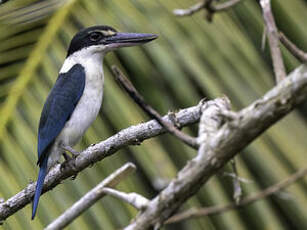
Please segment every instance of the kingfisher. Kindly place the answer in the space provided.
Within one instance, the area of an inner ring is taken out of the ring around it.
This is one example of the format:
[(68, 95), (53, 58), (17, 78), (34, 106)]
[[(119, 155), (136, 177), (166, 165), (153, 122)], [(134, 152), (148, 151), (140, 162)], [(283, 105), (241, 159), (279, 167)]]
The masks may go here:
[(40, 118), (38, 132), (38, 159), (37, 163), (40, 168), (37, 181), (34, 198), (32, 205), (32, 221), (35, 216), (39, 200), (43, 187), (45, 178), (50, 168), (59, 162), (61, 155), (66, 155), (66, 151), (70, 152), (74, 157), (79, 153), (72, 148), (79, 141), (91, 124), (96, 119), (102, 103), (104, 78), (102, 61), (105, 55), (109, 52), (119, 48), (140, 45), (151, 41), (157, 38), (157, 35), (144, 33), (127, 33), (117, 32), (113, 27), (102, 25), (84, 28), (76, 34), (71, 41), (68, 50), (66, 58), (61, 68), (57, 79), (45, 102)]

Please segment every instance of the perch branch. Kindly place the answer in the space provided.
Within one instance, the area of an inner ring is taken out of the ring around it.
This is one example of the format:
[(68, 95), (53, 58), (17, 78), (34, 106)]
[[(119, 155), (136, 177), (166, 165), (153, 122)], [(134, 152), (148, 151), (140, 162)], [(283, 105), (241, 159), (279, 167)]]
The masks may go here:
[[(79, 154), (77, 158), (68, 163), (66, 168), (58, 164), (49, 172), (45, 180), (43, 191), (44, 192), (51, 190), (63, 181), (97, 162), (115, 153), (120, 149), (124, 148), (125, 146), (139, 144), (145, 140), (165, 133), (167, 131), (156, 121), (151, 119), (151, 121), (132, 126), (123, 130), (101, 142), (90, 146)], [(31, 202), (33, 198), (36, 183), (30, 183), (21, 191), (4, 202), (0, 204), (0, 221), (3, 221), (10, 216)], [(177, 124), (181, 127), (189, 125), (199, 121), (201, 104), (199, 105), (182, 110), (175, 114)], [(162, 118), (171, 122), (171, 121), (167, 115)], [(71, 163), (75, 167), (70, 167)]]
[(124, 179), (133, 172), (135, 171), (136, 167), (133, 163), (127, 163), (118, 169), (106, 178), (101, 182), (94, 188), (87, 193), (79, 200), (75, 203), (61, 215), (57, 218), (44, 229), (51, 230), (62, 229), (68, 225), (80, 215), (107, 194), (103, 191), (107, 187), (115, 187), (118, 183)]
[(258, 201), (276, 193), (282, 190), (296, 182), (298, 180), (307, 175), (307, 167), (298, 171), (289, 177), (282, 181), (269, 187), (262, 191), (255, 194), (252, 194), (242, 199), (240, 203), (233, 202), (229, 204), (223, 205), (219, 205), (205, 208), (193, 209), (177, 214), (168, 219), (166, 223), (173, 223), (181, 221), (192, 218), (204, 216), (221, 214), (227, 211), (243, 207), (252, 203)]
[[(195, 158), (188, 162), (185, 166), (170, 183), (170, 184), (148, 203), (146, 210), (139, 213), (132, 223), (125, 228), (126, 230), (149, 229), (153, 227), (157, 229), (171, 216), (172, 216), (185, 201), (192, 196), (214, 175), (232, 158), (264, 131), (291, 111), (299, 104), (306, 100), (307, 96), (307, 65), (302, 65), (261, 98), (256, 101), (249, 106), (236, 113), (229, 111), (227, 100), (216, 100), (205, 103), (202, 107), (203, 114), (200, 123), (200, 131), (206, 127), (203, 122), (210, 119), (217, 122), (216, 124), (208, 127), (206, 132), (200, 135), (200, 146), (198, 154)], [(212, 112), (211, 116), (205, 116), (210, 109)], [(226, 112), (221, 112), (223, 108), (226, 108)]]

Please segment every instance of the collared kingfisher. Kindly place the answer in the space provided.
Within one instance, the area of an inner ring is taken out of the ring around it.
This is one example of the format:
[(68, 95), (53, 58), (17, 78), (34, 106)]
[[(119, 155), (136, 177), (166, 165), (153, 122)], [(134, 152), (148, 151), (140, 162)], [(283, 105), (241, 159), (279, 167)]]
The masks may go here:
[(72, 39), (68, 50), (67, 55), (54, 86), (48, 96), (43, 108), (39, 124), (38, 135), (38, 159), (37, 164), (40, 166), (32, 208), (32, 219), (34, 219), (46, 175), (50, 168), (58, 162), (61, 156), (67, 151), (73, 154), (78, 153), (71, 148), (77, 143), (98, 115), (101, 106), (103, 95), (103, 87), (104, 79), (102, 62), (105, 55), (110, 51), (123, 47), (140, 45), (153, 40), (157, 38), (157, 35), (140, 33), (121, 33), (108, 26), (93, 26), (79, 31)]

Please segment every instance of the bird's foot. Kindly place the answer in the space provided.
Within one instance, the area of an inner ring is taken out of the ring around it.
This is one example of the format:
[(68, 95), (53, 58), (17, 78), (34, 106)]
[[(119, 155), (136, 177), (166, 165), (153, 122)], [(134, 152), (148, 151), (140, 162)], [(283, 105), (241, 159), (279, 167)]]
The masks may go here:
[[(63, 150), (70, 152), (73, 157), (75, 158), (81, 153), (77, 151), (72, 148), (73, 147), (67, 146), (61, 146)], [(63, 154), (65, 159), (66, 159), (64, 154)], [(68, 156), (67, 154), (66, 156)]]
[(68, 153), (63, 152), (63, 154), (62, 154), (66, 162), (67, 161), (72, 160), (72, 157), (67, 154)]
[[(64, 151), (63, 155), (65, 159), (65, 160), (61, 165), (61, 170), (63, 170), (67, 167), (71, 168), (72, 169), (76, 172), (77, 170), (75, 166), (75, 163), (73, 158), (77, 157), (74, 154), (72, 157), (67, 154)], [(71, 178), (72, 180), (76, 179), (76, 178), (78, 174), (77, 172), (76, 174), (74, 174)]]

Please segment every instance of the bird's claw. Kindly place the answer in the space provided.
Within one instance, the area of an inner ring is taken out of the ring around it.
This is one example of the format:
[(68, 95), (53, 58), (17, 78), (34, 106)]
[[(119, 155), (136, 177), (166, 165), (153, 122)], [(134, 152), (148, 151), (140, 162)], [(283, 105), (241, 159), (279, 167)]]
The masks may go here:
[(71, 157), (65, 153), (63, 155), (65, 159), (65, 160), (61, 165), (60, 171), (61, 169), (61, 171), (65, 170), (66, 167), (70, 168), (75, 172), (76, 172), (71, 178), (73, 181), (77, 176), (78, 174), (77, 169), (75, 165), (75, 162), (73, 158), (76, 158), (74, 157), (75, 156)]
[(62, 146), (62, 149), (71, 153), (71, 155), (75, 158), (81, 153), (77, 151), (72, 148), (73, 147), (67, 146)]
[[(71, 153), (71, 156), (64, 152), (63, 153), (64, 159), (65, 157), (65, 161), (61, 166), (61, 170), (62, 170), (66, 167), (72, 168), (73, 170), (73, 171), (77, 172), (77, 170), (74, 163), (75, 162), (74, 160), (80, 153), (73, 149), (72, 147), (68, 146), (62, 146), (62, 149)], [(73, 175), (71, 179), (74, 180), (77, 176), (78, 173), (77, 173)]]

